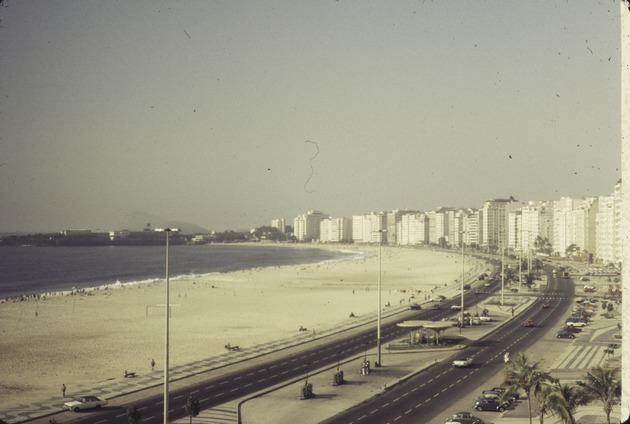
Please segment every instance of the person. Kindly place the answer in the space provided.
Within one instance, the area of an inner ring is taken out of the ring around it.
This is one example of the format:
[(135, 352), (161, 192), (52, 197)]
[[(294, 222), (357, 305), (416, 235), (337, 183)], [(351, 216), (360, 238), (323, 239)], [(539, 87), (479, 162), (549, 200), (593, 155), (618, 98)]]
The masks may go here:
[(65, 384), (62, 384), (62, 396), (65, 397), (66, 393), (66, 388)]
[(155, 361), (153, 357), (151, 360), (151, 367), (152, 371), (154, 371), (155, 363)]

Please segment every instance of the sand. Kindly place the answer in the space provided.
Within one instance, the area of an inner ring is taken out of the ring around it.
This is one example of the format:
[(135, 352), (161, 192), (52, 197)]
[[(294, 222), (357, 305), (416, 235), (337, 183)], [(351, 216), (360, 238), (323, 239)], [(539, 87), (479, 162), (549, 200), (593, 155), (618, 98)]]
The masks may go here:
[[(48, 399), (59, 395), (61, 386), (103, 381), (121, 375), (123, 370), (149, 371), (152, 357), (156, 362), (156, 370), (161, 368), (164, 355), (165, 309), (165, 282), (91, 291), (86, 294), (57, 296), (38, 301), (7, 302), (0, 305), (0, 409), (18, 404), (25, 399)], [(379, 252), (375, 246), (351, 246), (362, 255), (354, 259), (309, 265), (276, 267), (217, 274), (191, 280), (171, 280), (170, 358), (171, 366), (190, 362), (225, 352), (224, 345), (228, 343), (245, 347), (295, 335), (301, 325), (311, 330), (331, 327), (349, 319), (350, 312), (360, 316), (376, 310)], [(461, 254), (455, 253), (382, 246), (382, 304), (398, 305), (415, 301), (421, 302), (434, 291), (436, 295), (459, 282), (462, 273)], [(467, 258), (465, 262), (467, 277), (486, 271), (486, 264)]]

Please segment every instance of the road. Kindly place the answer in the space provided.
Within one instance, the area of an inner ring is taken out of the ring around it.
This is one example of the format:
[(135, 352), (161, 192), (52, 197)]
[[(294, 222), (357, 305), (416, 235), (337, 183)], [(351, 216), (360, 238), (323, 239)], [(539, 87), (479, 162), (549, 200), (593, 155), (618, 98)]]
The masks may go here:
[[(573, 304), (569, 301), (560, 301), (571, 299), (574, 294), (574, 285), (549, 275), (544, 297), (557, 299), (549, 309), (541, 309), (542, 300), (535, 301), (521, 315), (522, 319), (512, 320), (488, 335), (471, 343), (467, 350), (452, 357), (464, 355), (474, 358), (473, 366), (466, 368), (455, 368), (451, 366), (451, 358), (427, 369), (415, 377), (371, 400), (325, 421), (326, 424), (347, 423), (415, 423), (419, 422), (428, 423), (439, 416), (443, 418), (445, 410), (475, 391), (491, 378), (501, 374), (505, 370), (504, 354), (524, 351), (539, 340), (549, 327), (557, 324)], [(522, 326), (522, 322), (527, 319), (532, 319), (537, 326), (527, 328)], [(467, 410), (471, 410), (473, 397)]]
[[(333, 340), (307, 347), (298, 354), (290, 354), (266, 361), (259, 361), (255, 364), (246, 363), (236, 371), (224, 374), (219, 377), (204, 379), (202, 377), (172, 385), (169, 398), (169, 419), (174, 420), (184, 417), (184, 406), (189, 394), (193, 394), (199, 401), (202, 410), (244, 397), (286, 381), (308, 375), (323, 367), (336, 364), (347, 358), (362, 354), (375, 347), (374, 323), (357, 331), (349, 331), (341, 341)], [(142, 422), (157, 422), (163, 415), (163, 394), (157, 390), (112, 400), (108, 406), (100, 410), (80, 413), (63, 412), (53, 417), (62, 422), (99, 424), (126, 422), (126, 409), (133, 404), (142, 414), (143, 418)], [(382, 325), (381, 338), (383, 344), (408, 336), (408, 331), (395, 325), (402, 320), (416, 319), (437, 321), (454, 315), (449, 306), (460, 304), (460, 297), (442, 302), (442, 309), (427, 309), (416, 311), (407, 311), (383, 320)], [(484, 300), (499, 288), (500, 284), (496, 283), (483, 294), (474, 294), (472, 290), (465, 293), (465, 305), (472, 305)]]

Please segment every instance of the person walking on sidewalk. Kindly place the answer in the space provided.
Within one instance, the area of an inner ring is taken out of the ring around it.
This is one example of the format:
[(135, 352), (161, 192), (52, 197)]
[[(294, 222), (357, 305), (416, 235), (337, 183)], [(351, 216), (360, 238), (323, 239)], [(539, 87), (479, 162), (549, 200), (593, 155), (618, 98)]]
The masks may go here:
[(154, 358), (152, 358), (151, 361), (151, 367), (152, 371), (154, 371), (155, 363), (156, 365)]
[(65, 397), (66, 395), (66, 388), (65, 384), (62, 384), (62, 396)]

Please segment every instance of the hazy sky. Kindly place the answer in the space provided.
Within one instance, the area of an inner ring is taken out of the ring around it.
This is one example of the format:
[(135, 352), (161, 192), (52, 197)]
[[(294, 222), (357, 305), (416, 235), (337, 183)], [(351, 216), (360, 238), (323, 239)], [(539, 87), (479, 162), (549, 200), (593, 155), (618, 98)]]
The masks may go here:
[(67, 228), (109, 229), (132, 211), (144, 211), (164, 218), (189, 221), (215, 231), (268, 225), (273, 218), (286, 218), (288, 225), (300, 213), (318, 209), (335, 217), (393, 209), (431, 210), (441, 206), (481, 207), (486, 199), (513, 196), (520, 200), (554, 200), (564, 196), (609, 195), (620, 176), (620, 70), (619, 0), (570, 0), (264, 1), (138, 1), (8, 0), (0, 10), (0, 231), (55, 231)]

